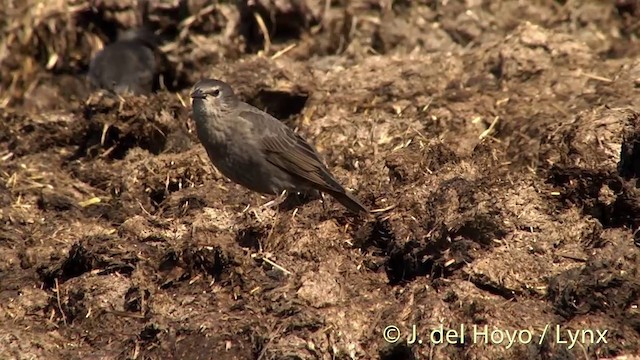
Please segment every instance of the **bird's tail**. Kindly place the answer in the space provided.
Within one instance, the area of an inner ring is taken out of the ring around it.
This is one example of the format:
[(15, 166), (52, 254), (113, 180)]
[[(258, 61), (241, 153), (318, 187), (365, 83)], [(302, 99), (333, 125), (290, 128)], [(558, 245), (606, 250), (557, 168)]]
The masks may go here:
[(334, 198), (341, 204), (351, 211), (357, 214), (363, 213), (370, 213), (369, 209), (365, 206), (353, 195), (348, 191), (343, 189), (342, 191), (332, 190), (324, 190)]

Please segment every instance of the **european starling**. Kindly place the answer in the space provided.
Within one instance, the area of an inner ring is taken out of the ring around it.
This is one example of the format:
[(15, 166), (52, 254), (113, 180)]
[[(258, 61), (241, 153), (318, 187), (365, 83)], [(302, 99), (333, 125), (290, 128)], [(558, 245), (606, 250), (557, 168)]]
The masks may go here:
[(154, 90), (154, 86), (159, 70), (159, 63), (156, 53), (155, 35), (146, 29), (135, 29), (127, 31), (118, 41), (106, 46), (92, 59), (89, 69), (89, 80), (94, 87), (101, 88), (119, 94), (130, 92), (134, 94), (148, 94)]
[(191, 94), (194, 120), (199, 140), (205, 148), (211, 161), (220, 172), (234, 182), (259, 193), (279, 195), (283, 192), (299, 192), (320, 191), (328, 194), (354, 213), (370, 213), (362, 203), (339, 184), (320, 159), (315, 149), (304, 139), (276, 118), (240, 100), (229, 85), (219, 80), (205, 79), (196, 83)]

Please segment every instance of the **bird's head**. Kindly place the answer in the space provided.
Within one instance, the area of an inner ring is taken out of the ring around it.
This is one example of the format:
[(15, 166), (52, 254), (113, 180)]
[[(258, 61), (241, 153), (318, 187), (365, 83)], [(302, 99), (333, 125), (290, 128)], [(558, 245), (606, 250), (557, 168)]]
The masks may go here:
[(192, 99), (194, 110), (209, 112), (216, 112), (228, 110), (234, 107), (238, 100), (231, 86), (222, 81), (213, 79), (206, 79), (198, 81), (194, 86), (190, 95)]

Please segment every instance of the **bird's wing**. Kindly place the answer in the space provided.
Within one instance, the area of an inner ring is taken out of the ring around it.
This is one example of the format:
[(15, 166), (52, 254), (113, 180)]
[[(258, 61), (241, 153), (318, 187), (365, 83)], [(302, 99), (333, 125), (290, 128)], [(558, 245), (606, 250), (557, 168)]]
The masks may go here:
[(297, 134), (278, 120), (256, 109), (248, 109), (240, 112), (239, 116), (250, 121), (257, 136), (261, 141), (265, 157), (270, 163), (295, 176), (303, 179), (322, 189), (344, 192), (343, 188), (332, 176), (322, 162), (313, 147)]

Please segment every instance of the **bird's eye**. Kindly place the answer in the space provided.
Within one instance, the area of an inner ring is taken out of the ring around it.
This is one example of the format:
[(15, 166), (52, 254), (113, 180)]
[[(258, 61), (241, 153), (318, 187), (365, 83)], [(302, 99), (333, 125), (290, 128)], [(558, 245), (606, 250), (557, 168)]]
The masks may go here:
[(220, 90), (219, 89), (215, 89), (211, 91), (211, 94), (215, 97), (219, 97), (220, 93)]

